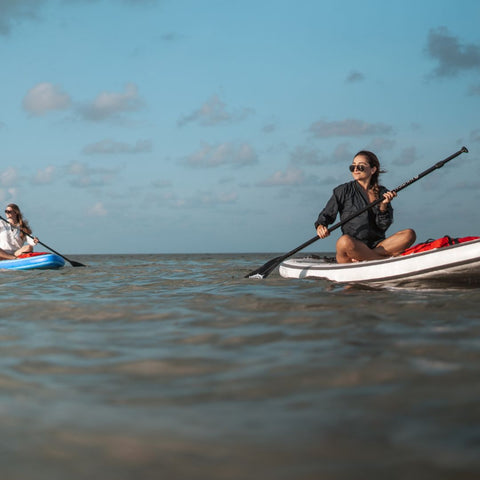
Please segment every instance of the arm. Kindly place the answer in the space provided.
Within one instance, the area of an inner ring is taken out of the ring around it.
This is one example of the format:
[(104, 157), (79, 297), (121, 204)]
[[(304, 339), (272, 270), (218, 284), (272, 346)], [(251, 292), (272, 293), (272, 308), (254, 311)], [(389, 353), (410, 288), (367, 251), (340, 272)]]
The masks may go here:
[(384, 201), (381, 202), (376, 209), (376, 213), (375, 218), (377, 226), (385, 232), (393, 222), (393, 209), (390, 202), (396, 196), (396, 192), (384, 190), (379, 194), (384, 196)]
[(334, 222), (339, 210), (339, 204), (335, 190), (333, 194), (324, 208), (320, 213), (315, 223), (315, 229), (322, 225), (326, 227)]
[(28, 243), (26, 243), (21, 247), (15, 251), (14, 255), (17, 256), (23, 254), (32, 252), (34, 250), (34, 246), (38, 243), (38, 239), (37, 237), (31, 238), (27, 236), (26, 241)]

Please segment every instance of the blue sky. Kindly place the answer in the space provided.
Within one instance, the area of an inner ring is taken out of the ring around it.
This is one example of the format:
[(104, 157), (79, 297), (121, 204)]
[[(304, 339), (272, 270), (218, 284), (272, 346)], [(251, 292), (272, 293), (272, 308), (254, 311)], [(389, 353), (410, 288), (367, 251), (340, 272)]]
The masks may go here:
[[(479, 235), (480, 163), (480, 2), (434, 0), (391, 2), (380, 1), (262, 0), (0, 0), (0, 53), (2, 72), (0, 123), (0, 200), (19, 204), (39, 239), (63, 253), (287, 252), (315, 235), (313, 223), (336, 185), (351, 180), (347, 167), (356, 151), (367, 148), (378, 154), (385, 170), (381, 183), (392, 189), (466, 145), (470, 151), (401, 192), (394, 202), (395, 222), (389, 232), (408, 227), (416, 229), (419, 240), (442, 235)], [(310, 250), (333, 251), (338, 230), (329, 239), (317, 241)]]

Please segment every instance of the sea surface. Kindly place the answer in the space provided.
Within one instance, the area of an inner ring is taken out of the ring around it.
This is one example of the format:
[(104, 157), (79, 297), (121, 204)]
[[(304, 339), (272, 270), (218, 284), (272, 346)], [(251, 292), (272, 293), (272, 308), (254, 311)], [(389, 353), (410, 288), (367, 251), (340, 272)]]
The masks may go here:
[(480, 478), (480, 289), (378, 289), (335, 285), (325, 281), (281, 279), (277, 271), (263, 281), (242, 277), (279, 254), (149, 255), (71, 256), (87, 268), (67, 266), (58, 271), (0, 272), (0, 480), (177, 480), (211, 480), (476, 479)]

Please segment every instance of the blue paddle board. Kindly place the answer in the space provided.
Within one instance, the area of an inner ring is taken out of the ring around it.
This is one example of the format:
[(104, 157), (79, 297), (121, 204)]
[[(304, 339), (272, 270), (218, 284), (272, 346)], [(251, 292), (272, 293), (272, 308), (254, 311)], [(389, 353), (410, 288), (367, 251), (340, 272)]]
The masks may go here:
[(21, 270), (46, 269), (57, 269), (63, 267), (65, 263), (64, 259), (58, 255), (49, 253), (44, 253), (40, 254), (35, 254), (32, 256), (21, 257), (13, 260), (0, 260), (0, 269)]

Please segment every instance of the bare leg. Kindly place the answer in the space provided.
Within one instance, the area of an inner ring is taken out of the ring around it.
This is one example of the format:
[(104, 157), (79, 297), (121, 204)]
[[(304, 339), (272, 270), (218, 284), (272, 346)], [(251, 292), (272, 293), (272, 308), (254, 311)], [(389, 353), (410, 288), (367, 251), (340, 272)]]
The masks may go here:
[(407, 248), (413, 244), (416, 238), (415, 232), (409, 228), (396, 233), (379, 243), (374, 249), (370, 249), (366, 244), (348, 235), (342, 235), (337, 242), (336, 247), (337, 257), (337, 263), (349, 263), (357, 261), (376, 260), (399, 255)]
[(6, 253), (4, 250), (0, 249), (0, 260), (14, 259), (17, 258), (13, 255)]
[(414, 230), (410, 229), (406, 229), (396, 233), (379, 243), (375, 248), (382, 255), (387, 257), (400, 255), (405, 249), (409, 247), (415, 242), (416, 238), (416, 234)]
[(381, 259), (390, 256), (389, 254), (385, 254), (380, 250), (370, 248), (362, 242), (348, 235), (342, 235), (337, 242), (336, 247), (336, 257), (338, 263), (349, 263), (357, 261), (372, 260)]

